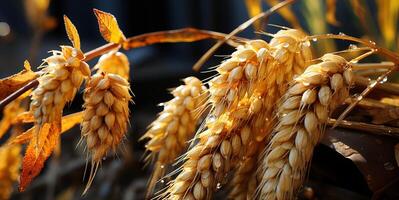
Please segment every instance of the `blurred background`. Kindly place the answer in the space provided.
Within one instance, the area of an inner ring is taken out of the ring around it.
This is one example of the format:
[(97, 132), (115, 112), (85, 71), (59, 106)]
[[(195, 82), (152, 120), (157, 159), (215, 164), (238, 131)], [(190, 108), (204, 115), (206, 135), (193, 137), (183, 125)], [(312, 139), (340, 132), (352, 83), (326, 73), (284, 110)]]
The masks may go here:
[[(103, 0), (2, 0), (0, 6), (0, 76), (5, 77), (20, 71), (25, 59), (29, 60), (34, 70), (41, 64), (41, 60), (49, 55), (48, 50), (59, 50), (59, 45), (70, 44), (66, 36), (62, 19), (64, 14), (70, 18), (79, 31), (83, 51), (88, 51), (106, 43), (102, 38), (98, 30), (97, 21), (91, 9), (95, 8), (112, 13), (117, 19), (120, 27), (127, 37), (150, 32), (190, 27), (228, 33), (250, 17), (244, 0), (203, 0), (199, 1), (189, 0), (138, 1), (120, 0), (107, 1)], [(126, 52), (131, 65), (130, 77), (135, 104), (131, 106), (132, 118), (129, 133), (117, 156), (107, 158), (103, 163), (88, 194), (80, 197), (85, 183), (82, 179), (85, 169), (85, 157), (80, 148), (75, 148), (80, 136), (78, 126), (62, 136), (62, 155), (56, 159), (50, 159), (41, 174), (24, 193), (14, 192), (11, 198), (17, 199), (143, 199), (150, 167), (145, 167), (142, 158), (144, 151), (144, 142), (137, 141), (145, 132), (146, 128), (162, 108), (156, 105), (172, 98), (167, 89), (178, 86), (182, 78), (192, 75), (202, 78), (209, 77), (212, 73), (194, 73), (191, 69), (192, 65), (215, 43), (209, 40), (192, 43), (160, 44), (136, 49)], [(314, 160), (318, 161), (320, 169), (313, 172), (323, 181), (326, 197), (320, 199), (339, 199), (340, 195), (352, 199), (369, 199), (371, 193), (364, 178), (351, 162), (330, 149), (325, 147), (319, 147)], [(326, 22), (326, 1), (319, 0), (309, 1), (310, 0), (292, 5), (292, 10), (298, 14), (296, 19), (301, 27), (310, 33), (343, 32), (349, 35), (362, 37), (364, 32), (353, 11), (351, 1), (336, 1), (336, 19), (343, 23), (333, 25)], [(319, 45), (321, 49), (330, 50), (346, 48), (349, 43), (340, 42)], [(79, 111), (83, 102), (80, 93), (66, 111), (68, 113)], [(273, 14), (268, 23), (286, 26), (293, 25), (277, 14)], [(256, 33), (252, 27), (243, 32), (240, 36), (250, 38), (259, 37), (269, 39), (268, 37)], [(214, 55), (206, 64), (203, 70), (220, 62), (223, 58)], [(217, 51), (217, 55), (228, 55), (234, 50), (230, 47), (224, 46)], [(373, 1), (360, 1), (370, 8), (376, 8)], [(268, 26), (261, 29), (268, 32), (277, 32), (277, 28)], [(333, 169), (332, 162), (340, 163), (339, 167)], [(330, 173), (329, 178), (321, 179), (326, 173)], [(93, 67), (97, 59), (88, 63)], [(263, 4), (263, 9), (269, 8), (269, 4)], [(370, 13), (376, 13), (374, 9), (370, 9)], [(325, 160), (326, 155), (333, 159)], [(372, 14), (370, 18), (377, 18)], [(395, 49), (395, 44), (390, 48)]]

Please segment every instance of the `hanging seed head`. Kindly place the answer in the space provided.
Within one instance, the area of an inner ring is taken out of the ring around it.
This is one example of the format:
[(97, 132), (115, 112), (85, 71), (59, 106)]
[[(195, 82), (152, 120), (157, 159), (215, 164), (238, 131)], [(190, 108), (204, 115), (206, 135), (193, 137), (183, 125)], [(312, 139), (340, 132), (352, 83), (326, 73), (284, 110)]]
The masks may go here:
[(347, 62), (341, 57), (331, 54), (327, 54), (321, 58), (322, 62), (308, 67), (303, 74), (297, 77), (284, 97), (278, 111), (278, 124), (274, 130), (274, 134), (262, 162), (261, 171), (262, 181), (259, 188), (261, 199), (293, 199), (306, 174), (306, 170), (312, 155), (314, 146), (319, 142), (323, 134), (325, 124), (330, 113), (338, 105), (342, 103), (349, 94), (348, 90), (350, 81), (344, 77), (351, 77), (351, 75), (345, 75), (352, 72), (347, 67)]
[(233, 109), (238, 105), (240, 100), (246, 96), (249, 96), (248, 92), (252, 89), (253, 85), (258, 78), (258, 72), (261, 65), (266, 65), (267, 61), (267, 54), (269, 46), (264, 40), (254, 40), (246, 43), (245, 45), (237, 47), (237, 50), (233, 53), (230, 58), (221, 63), (215, 70), (220, 74), (209, 81), (209, 85), (210, 97), (209, 102), (214, 106), (214, 113), (217, 117), (227, 109)]
[(14, 183), (18, 180), (20, 173), (20, 167), (22, 160), (21, 153), (20, 155), (21, 150), (21, 146), (19, 145), (5, 145), (1, 147), (0, 148), (0, 199), (9, 199), (11, 194), (13, 190)]
[(99, 72), (105, 72), (119, 75), (124, 78), (124, 79), (129, 80), (129, 72), (130, 68), (129, 61), (127, 57), (124, 53), (115, 51), (111, 51), (111, 52), (105, 54), (100, 57), (97, 64), (94, 67), (94, 69), (98, 69)]
[(155, 165), (151, 179), (149, 182), (149, 187), (148, 192), (151, 193), (155, 186), (157, 180), (164, 175), (167, 165), (173, 163), (176, 158), (186, 149), (189, 139), (193, 137), (197, 123), (205, 104), (207, 92), (207, 90), (200, 80), (194, 77), (188, 77), (184, 79), (184, 84), (176, 88), (171, 92), (174, 97), (173, 99), (163, 104), (164, 105), (164, 109), (159, 115), (157, 119), (151, 124), (150, 128), (143, 137), (143, 139), (150, 139), (145, 146), (150, 153), (150, 158), (155, 159)]
[(40, 127), (45, 123), (51, 123), (61, 119), (63, 109), (66, 103), (72, 101), (77, 91), (81, 85), (84, 79), (90, 76), (90, 70), (88, 64), (83, 61), (84, 57), (83, 53), (78, 49), (68, 46), (61, 46), (62, 51), (53, 51), (53, 55), (43, 60), (45, 63), (41, 71), (42, 75), (38, 78), (39, 84), (38, 86), (32, 93), (30, 109), (34, 116), (36, 121), (35, 123)]
[(86, 147), (92, 162), (92, 167), (89, 180), (85, 192), (86, 192), (94, 178), (97, 169), (99, 164), (109, 151), (116, 151), (119, 144), (127, 132), (129, 120), (129, 110), (128, 106), (131, 99), (129, 82), (120, 76), (115, 74), (99, 73), (94, 75), (93, 75), (87, 84), (84, 94), (84, 107), (83, 120), (81, 124), (82, 139), (86, 140)]

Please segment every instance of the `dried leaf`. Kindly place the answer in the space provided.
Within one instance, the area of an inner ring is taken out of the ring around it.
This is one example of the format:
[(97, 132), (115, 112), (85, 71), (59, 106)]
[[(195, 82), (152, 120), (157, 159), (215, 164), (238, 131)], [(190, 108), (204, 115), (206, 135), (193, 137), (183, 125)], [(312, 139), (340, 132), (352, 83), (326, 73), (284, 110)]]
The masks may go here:
[(0, 122), (0, 137), (1, 139), (11, 126), (12, 125), (16, 123), (13, 123), (13, 122), (18, 115), (26, 110), (24, 107), (21, 107), (21, 100), (24, 98), (22, 94), (21, 97), (20, 97), (13, 101), (4, 108), (3, 113), (3, 117)]
[(64, 22), (66, 31), (69, 39), (72, 43), (73, 45), (76, 49), (80, 49), (80, 38), (78, 32), (76, 28), (70, 20), (65, 14), (64, 17)]
[[(62, 119), (62, 125), (61, 134), (64, 133), (76, 125), (81, 122), (83, 114), (82, 112), (79, 112), (64, 116)], [(34, 131), (36, 127), (34, 126), (20, 135), (19, 135), (12, 140), (11, 139), (10, 144), (23, 144), (27, 142), (32, 139)]]
[(335, 13), (336, 13), (336, 0), (326, 0), (326, 21), (330, 24), (336, 26), (340, 25), (339, 24), (339, 22), (337, 21)]
[(0, 100), (2, 100), (17, 90), (36, 78), (37, 77), (36, 73), (30, 70), (29, 65), (25, 65), (25, 69), (18, 73), (0, 80)]
[(112, 14), (101, 11), (97, 9), (93, 10), (98, 22), (100, 32), (102, 36), (106, 41), (114, 43), (123, 43), (126, 39), (123, 33), (120, 29), (119, 27), (116, 19)]
[(60, 126), (56, 121), (52, 123), (45, 123), (40, 129), (37, 136), (33, 137), (32, 138), (26, 150), (25, 156), (24, 156), (22, 164), (22, 173), (21, 173), (19, 189), (20, 191), (24, 191), (25, 189), (31, 182), (41, 171), (44, 166), (45, 162), (52, 153), (54, 149), (57, 145), (60, 132), (61, 131)]
[[(261, 0), (245, 0), (245, 2), (248, 12), (250, 18), (251, 18), (261, 13), (263, 9), (262, 8), (262, 4)], [(256, 21), (253, 25), (256, 31), (257, 30), (261, 30), (261, 25), (262, 25), (261, 21)]]
[[(227, 35), (221, 33), (209, 31), (201, 30), (193, 28), (184, 28), (180, 29), (166, 31), (162, 31), (143, 34), (128, 38), (123, 44), (123, 49), (129, 49), (142, 47), (147, 46), (158, 43), (166, 43), (189, 42), (193, 42), (208, 39), (213, 39), (220, 40), (224, 39)], [(246, 39), (242, 38), (233, 37), (231, 41), (238, 42), (236, 45), (237, 46), (239, 42), (244, 41)]]

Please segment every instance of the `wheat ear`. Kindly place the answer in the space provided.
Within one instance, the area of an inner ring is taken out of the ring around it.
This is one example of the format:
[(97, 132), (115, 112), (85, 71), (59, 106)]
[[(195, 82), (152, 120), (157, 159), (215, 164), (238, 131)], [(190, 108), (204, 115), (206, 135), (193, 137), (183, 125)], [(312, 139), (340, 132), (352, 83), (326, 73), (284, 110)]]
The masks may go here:
[(184, 79), (184, 84), (176, 88), (171, 92), (175, 98), (163, 104), (164, 105), (164, 109), (159, 115), (157, 119), (150, 125), (150, 129), (146, 132), (142, 139), (150, 139), (146, 145), (146, 149), (150, 152), (149, 159), (155, 160), (155, 164), (147, 191), (149, 196), (152, 193), (159, 178), (164, 175), (167, 166), (175, 161), (175, 160), (187, 147), (188, 140), (192, 138), (201, 113), (203, 111), (206, 99), (207, 90), (200, 80), (194, 77), (188, 77)]
[(312, 156), (314, 147), (322, 137), (327, 119), (332, 110), (343, 102), (349, 95), (349, 87), (352, 82), (352, 77), (351, 70), (344, 58), (331, 54), (326, 54), (321, 58), (322, 62), (308, 67), (305, 72), (296, 78), (284, 97), (282, 102), (279, 106), (278, 113), (278, 123), (274, 130), (274, 134), (269, 144), (262, 162), (262, 181), (259, 188), (261, 199), (293, 199), (305, 176), (307, 167)]
[(288, 87), (288, 83), (292, 80), (294, 76), (302, 73), (306, 66), (310, 64), (312, 57), (309, 41), (306, 40), (306, 35), (299, 30), (291, 29), (286, 30), (281, 30), (275, 34), (270, 42), (270, 53), (272, 58), (263, 73), (259, 77), (256, 82), (253, 93), (249, 100), (252, 105), (259, 104), (258, 108), (245, 127), (241, 130), (241, 134), (245, 134), (248, 142), (243, 147), (244, 153), (236, 169), (232, 180), (230, 183), (231, 191), (229, 195), (229, 199), (252, 199), (258, 184), (256, 176), (256, 169), (260, 155), (267, 142), (268, 137), (272, 131), (272, 128), (275, 124), (274, 115), (278, 105), (276, 104), (286, 91)]
[(103, 72), (93, 75), (87, 84), (84, 93), (84, 107), (83, 120), (81, 124), (81, 131), (82, 137), (85, 141), (88, 152), (91, 159), (91, 169), (89, 179), (84, 193), (88, 190), (94, 178), (98, 167), (102, 160), (110, 150), (116, 151), (119, 144), (127, 132), (129, 120), (129, 110), (128, 105), (131, 100), (131, 96), (129, 90), (130, 86), (128, 81), (120, 76), (115, 74), (108, 74)]
[[(87, 63), (83, 61), (84, 55), (80, 50), (69, 46), (61, 46), (62, 51), (53, 51), (53, 55), (45, 59), (44, 60), (45, 64), (43, 69), (41, 70), (42, 74), (38, 79), (39, 83), (38, 87), (32, 92), (32, 101), (30, 105), (30, 111), (34, 114), (36, 127), (38, 128), (36, 133), (39, 133), (41, 127), (46, 123), (57, 123), (57, 126), (60, 126), (63, 109), (66, 103), (72, 101), (77, 91), (81, 85), (84, 79), (90, 75), (90, 69)], [(36, 145), (40, 146), (43, 144), (38, 144)]]
[(130, 66), (129, 61), (127, 57), (124, 53), (116, 51), (112, 51), (110, 52), (105, 54), (100, 57), (97, 63), (94, 67), (94, 69), (98, 69), (98, 72), (105, 72), (119, 75), (124, 78), (124, 79), (129, 80)]
[(238, 118), (244, 117), (246, 111), (236, 109), (242, 99), (250, 96), (249, 92), (253, 90), (254, 84), (258, 77), (258, 71), (263, 71), (267, 67), (263, 67), (267, 65), (267, 59), (265, 56), (269, 48), (267, 43), (262, 40), (252, 40), (243, 45), (238, 46), (236, 51), (232, 53), (231, 57), (220, 64), (216, 69), (218, 75), (209, 81), (209, 90), (210, 94), (209, 103), (214, 107), (212, 114), (217, 117), (227, 110), (231, 111), (234, 110)]

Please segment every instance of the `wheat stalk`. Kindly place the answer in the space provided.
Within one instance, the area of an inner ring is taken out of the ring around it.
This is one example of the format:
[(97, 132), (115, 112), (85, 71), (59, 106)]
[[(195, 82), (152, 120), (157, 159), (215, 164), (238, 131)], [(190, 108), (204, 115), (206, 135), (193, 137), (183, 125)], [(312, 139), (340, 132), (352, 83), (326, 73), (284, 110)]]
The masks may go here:
[(127, 131), (129, 120), (129, 110), (128, 106), (131, 99), (129, 82), (125, 79), (118, 75), (103, 72), (93, 75), (87, 84), (84, 94), (84, 108), (83, 119), (81, 126), (82, 139), (85, 140), (87, 149), (91, 159), (91, 169), (89, 179), (84, 193), (88, 190), (93, 180), (99, 165), (108, 152), (112, 150), (115, 152), (119, 144)]
[(94, 69), (98, 69), (98, 72), (105, 72), (119, 75), (124, 78), (124, 79), (129, 80), (129, 75), (130, 67), (129, 62), (127, 57), (124, 53), (116, 51), (112, 51), (105, 54), (100, 57), (97, 63), (94, 67)]
[(45, 59), (44, 58), (45, 65), (41, 72), (43, 73), (38, 79), (39, 85), (32, 93), (30, 108), (31, 112), (34, 114), (36, 127), (38, 128), (36, 133), (39, 133), (41, 127), (46, 123), (54, 123), (52, 122), (60, 123), (64, 106), (73, 99), (77, 91), (81, 85), (85, 77), (90, 76), (90, 70), (88, 64), (83, 61), (84, 57), (83, 53), (78, 49), (68, 46), (61, 46), (62, 51), (53, 51), (53, 55)]
[(319, 142), (323, 135), (328, 116), (334, 108), (344, 102), (345, 98), (349, 96), (349, 87), (353, 81), (351, 71), (344, 58), (331, 54), (326, 54), (321, 58), (322, 62), (308, 67), (303, 74), (296, 78), (284, 97), (282, 102), (279, 106), (278, 113), (278, 123), (274, 130), (274, 134), (270, 142), (263, 159), (261, 172), (262, 180), (260, 187), (260, 198), (265, 199), (293, 199), (296, 192), (300, 186), (304, 177), (306, 174), (306, 170), (312, 155), (314, 146)]
[(193, 137), (198, 120), (202, 111), (203, 111), (207, 90), (200, 80), (194, 77), (188, 77), (184, 79), (184, 84), (176, 88), (171, 92), (174, 97), (173, 99), (163, 104), (164, 108), (155, 121), (151, 124), (149, 129), (141, 139), (150, 139), (146, 145), (146, 149), (150, 152), (149, 159), (155, 160), (155, 165), (149, 182), (148, 195), (152, 193), (158, 179), (163, 176), (168, 165), (174, 162), (177, 157), (186, 149), (188, 140)]
[(252, 96), (251, 95), (250, 102), (256, 103), (256, 100), (260, 101), (259, 111), (253, 115), (247, 126), (242, 129), (247, 131), (248, 142), (243, 147), (244, 154), (238, 165), (230, 185), (232, 189), (229, 195), (230, 199), (252, 199), (258, 183), (256, 176), (256, 167), (258, 163), (258, 159), (260, 153), (266, 144), (268, 136), (270, 135), (272, 128), (275, 124), (275, 120), (273, 119), (274, 113), (277, 107), (276, 103), (281, 98), (288, 88), (288, 84), (294, 76), (302, 73), (305, 68), (311, 61), (312, 55), (309, 41), (306, 40), (306, 35), (301, 31), (293, 29), (279, 30), (273, 37), (270, 43), (270, 52), (274, 62), (270, 62), (264, 73), (258, 80)]

